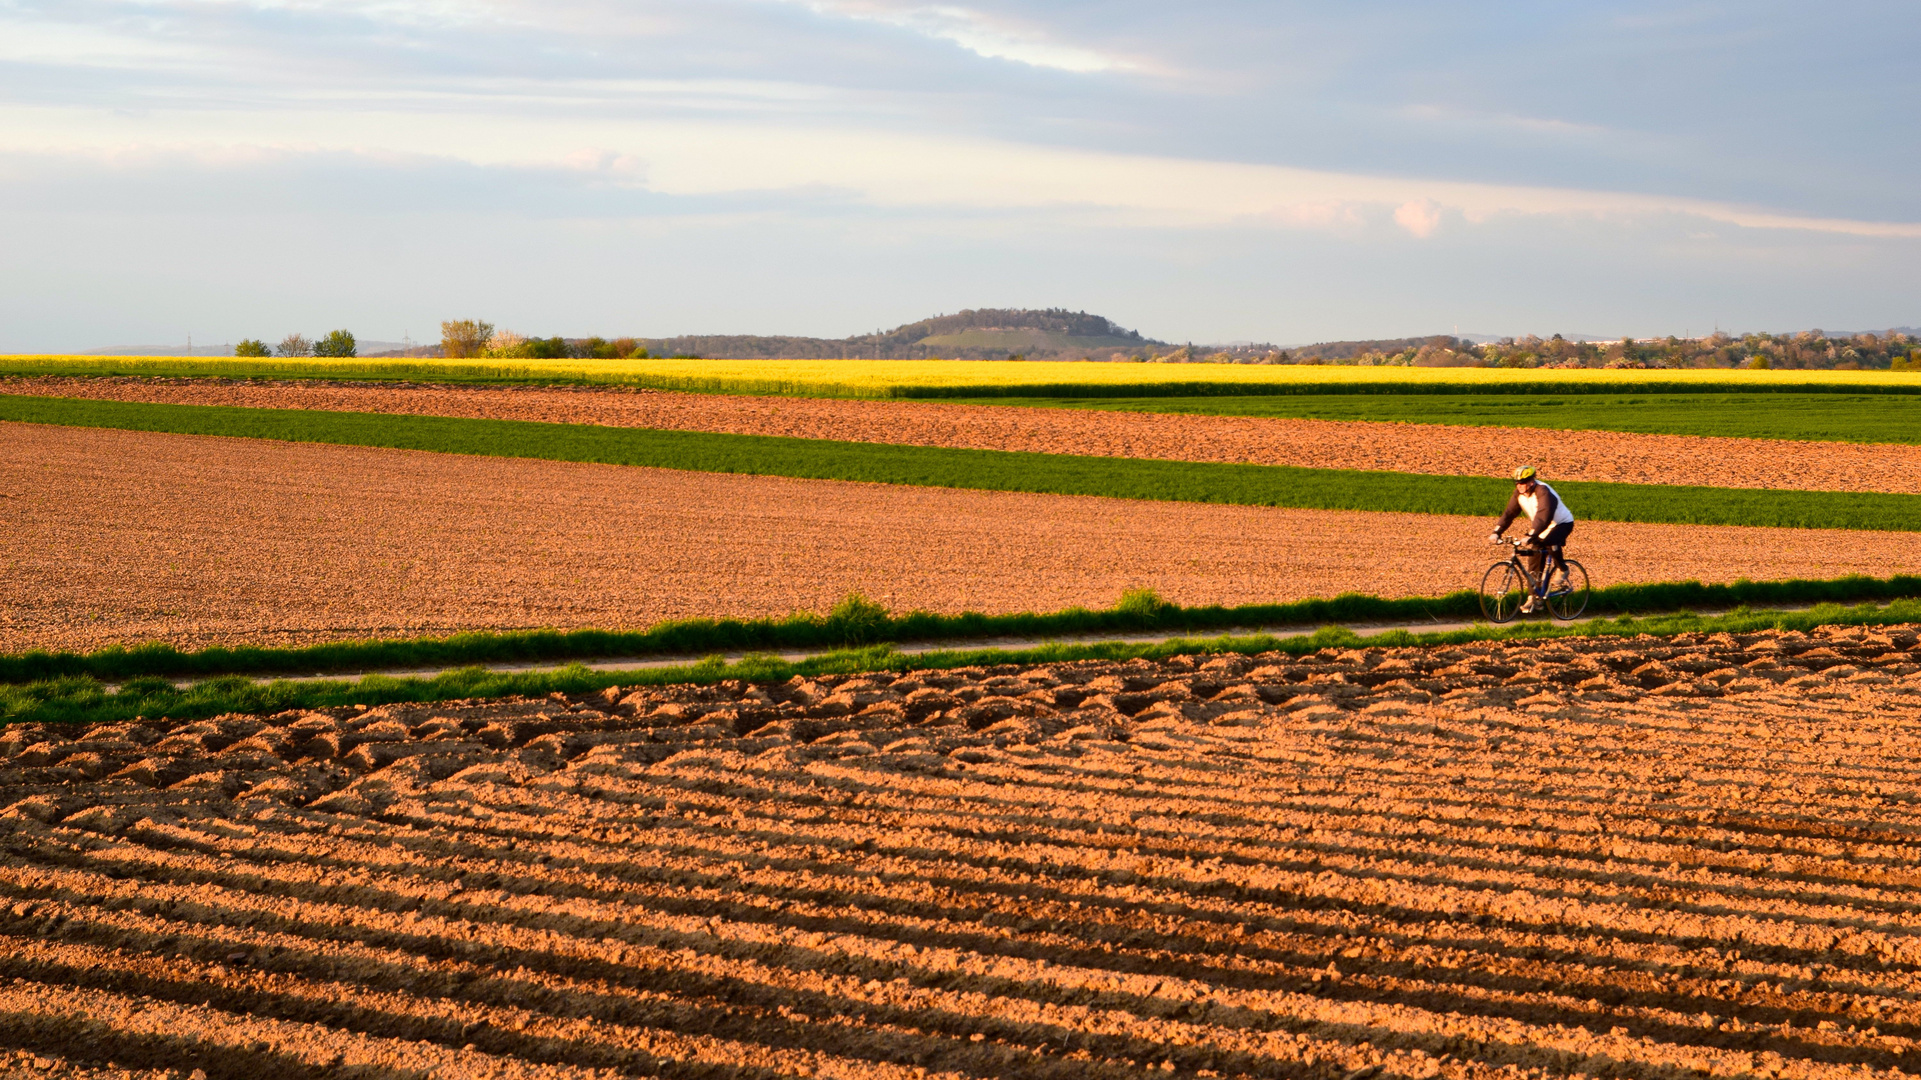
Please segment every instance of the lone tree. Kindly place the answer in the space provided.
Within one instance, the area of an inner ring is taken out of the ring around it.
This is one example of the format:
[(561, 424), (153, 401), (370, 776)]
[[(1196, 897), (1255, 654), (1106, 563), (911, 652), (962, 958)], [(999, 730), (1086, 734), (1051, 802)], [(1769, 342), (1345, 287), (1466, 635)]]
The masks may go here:
[(238, 357), (266, 357), (271, 355), (271, 350), (263, 341), (256, 339), (244, 339), (234, 347), (234, 355)]
[(353, 357), (357, 355), (357, 348), (354, 336), (351, 332), (344, 330), (335, 330), (313, 344), (312, 354), (317, 357)]
[(490, 323), (474, 319), (442, 321), (442, 354), (448, 358), (467, 358), (481, 355), (492, 339), (494, 328)]
[(276, 348), (277, 354), (283, 357), (303, 357), (311, 355), (313, 351), (313, 343), (299, 333), (286, 335)]

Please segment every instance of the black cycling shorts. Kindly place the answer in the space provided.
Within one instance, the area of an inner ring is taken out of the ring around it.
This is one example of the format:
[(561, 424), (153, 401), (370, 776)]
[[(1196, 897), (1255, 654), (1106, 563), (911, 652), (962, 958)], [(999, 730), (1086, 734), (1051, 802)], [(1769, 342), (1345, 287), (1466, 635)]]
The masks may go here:
[(1540, 539), (1537, 543), (1539, 547), (1556, 548), (1563, 547), (1574, 526), (1574, 522), (1564, 522), (1552, 526)]

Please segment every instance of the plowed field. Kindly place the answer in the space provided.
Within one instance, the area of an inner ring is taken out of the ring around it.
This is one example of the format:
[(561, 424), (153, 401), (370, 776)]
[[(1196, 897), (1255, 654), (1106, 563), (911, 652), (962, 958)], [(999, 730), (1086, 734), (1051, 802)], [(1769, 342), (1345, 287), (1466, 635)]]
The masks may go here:
[(670, 687), (577, 700), (471, 703), (0, 734), (0, 1052), (60, 1069), (203, 1069), (207, 1076), (1250, 1076), (1304, 1078), (1899, 1076), (1921, 1053), (1921, 827), (1914, 762), (1921, 749), (1921, 635), (1901, 629), (1398, 650), (887, 674), (765, 686)]
[[(543, 626), (620, 628), (690, 617), (781, 617), (797, 609), (824, 612), (852, 589), (899, 610), (1014, 612), (1111, 606), (1126, 588), (1148, 587), (1179, 603), (1242, 605), (1363, 591), (1386, 596), (1437, 595), (1472, 586), (1491, 559), (1486, 519), (1154, 502), (789, 479), (205, 437), (0, 423), (0, 650), (86, 649), (158, 639), (183, 646), (243, 642), (266, 644)], [(1921, 534), (1582, 522), (1571, 549), (1600, 585), (1626, 581), (1769, 579), (1911, 572), (1921, 567)]]
[(0, 378), (0, 392), (169, 403), (375, 412), (579, 423), (981, 449), (1462, 475), (1504, 475), (1519, 461), (1534, 461), (1553, 479), (1784, 489), (1921, 493), (1921, 446), (1848, 444), (1626, 433), (1132, 413), (912, 402), (778, 398), (599, 389), (236, 382), (219, 380)]

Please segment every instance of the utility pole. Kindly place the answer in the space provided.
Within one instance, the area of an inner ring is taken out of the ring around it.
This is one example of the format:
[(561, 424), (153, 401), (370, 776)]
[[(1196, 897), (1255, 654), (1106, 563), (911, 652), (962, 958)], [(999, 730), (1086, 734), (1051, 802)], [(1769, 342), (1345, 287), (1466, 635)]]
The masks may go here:
[(193, 355), (191, 332), (189, 331), (187, 335), (187, 356), (190, 357)]

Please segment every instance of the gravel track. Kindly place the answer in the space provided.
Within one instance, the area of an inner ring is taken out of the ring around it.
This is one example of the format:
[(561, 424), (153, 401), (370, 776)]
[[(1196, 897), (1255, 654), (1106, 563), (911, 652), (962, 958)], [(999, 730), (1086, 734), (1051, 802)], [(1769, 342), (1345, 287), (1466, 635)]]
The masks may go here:
[(1903, 628), (1759, 634), (1072, 664), (660, 688), (560, 698), (0, 732), (0, 1063), (36, 1058), (70, 1075), (199, 1067), (209, 1076), (1254, 1076), (1330, 1080), (1898, 1076), (1921, 1048), (1921, 816), (1916, 804), (1921, 635)]
[[(1150, 587), (1182, 605), (1241, 604), (1365, 592), (1388, 596), (1435, 595), (1473, 586), (1493, 556), (1484, 536), (1490, 519), (1169, 503), (804, 480), (91, 429), (0, 423), (0, 650), (87, 649), (159, 639), (185, 648), (217, 643), (275, 644), (530, 627), (644, 627), (672, 617), (781, 617), (797, 609), (823, 612), (853, 589), (900, 610), (1012, 612), (1111, 606), (1127, 588)], [(1921, 534), (1582, 523), (1571, 548), (1599, 585), (1622, 581), (1770, 579), (1921, 570)]]
[(1608, 432), (1148, 414), (1023, 407), (709, 395), (603, 388), (483, 387), (177, 379), (18, 377), (0, 379), (0, 392), (169, 403), (377, 412), (579, 423), (983, 449), (1464, 475), (1505, 475), (1519, 461), (1535, 461), (1551, 479), (1783, 489), (1921, 493), (1921, 446), (1865, 445)]

